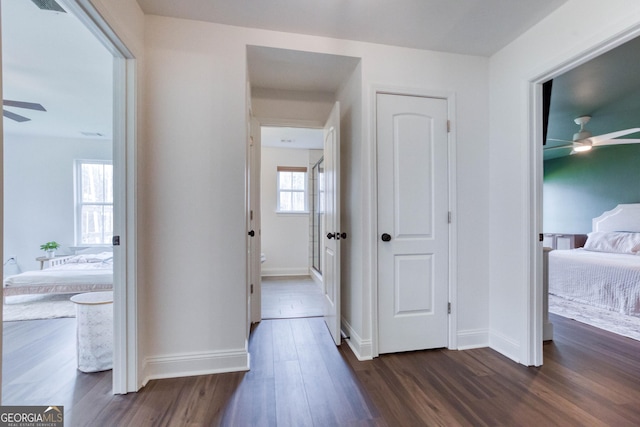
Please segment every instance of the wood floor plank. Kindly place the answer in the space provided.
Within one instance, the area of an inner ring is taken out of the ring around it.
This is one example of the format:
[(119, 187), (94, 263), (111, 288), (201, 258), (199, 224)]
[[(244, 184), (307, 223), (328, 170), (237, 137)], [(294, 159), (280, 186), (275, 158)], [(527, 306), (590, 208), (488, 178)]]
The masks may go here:
[[(280, 426), (491, 426), (640, 425), (640, 342), (620, 337), (568, 319), (553, 317), (555, 341), (543, 345), (545, 365), (539, 368), (522, 366), (488, 348), (461, 351), (433, 350), (385, 355), (370, 361), (358, 361), (347, 345), (335, 346), (321, 317), (264, 321), (253, 327), (249, 342), (251, 371), (150, 381), (140, 392), (117, 397), (111, 394), (111, 373), (82, 374), (75, 369), (75, 357), (62, 349), (75, 346), (75, 330), (57, 319), (40, 323), (5, 325), (3, 404), (50, 404), (55, 398), (63, 402), (68, 426)], [(41, 338), (55, 340), (53, 358), (23, 336), (32, 332)], [(57, 363), (60, 371), (52, 376), (49, 370)]]

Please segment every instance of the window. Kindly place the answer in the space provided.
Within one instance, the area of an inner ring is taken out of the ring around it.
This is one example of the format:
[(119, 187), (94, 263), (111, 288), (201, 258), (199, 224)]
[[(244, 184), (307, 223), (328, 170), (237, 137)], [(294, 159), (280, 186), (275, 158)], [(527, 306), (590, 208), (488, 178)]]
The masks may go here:
[(307, 167), (293, 167), (277, 166), (277, 212), (307, 212), (307, 181), (306, 177)]
[(110, 161), (88, 160), (77, 160), (75, 173), (76, 195), (76, 245), (110, 245), (113, 233), (113, 166)]

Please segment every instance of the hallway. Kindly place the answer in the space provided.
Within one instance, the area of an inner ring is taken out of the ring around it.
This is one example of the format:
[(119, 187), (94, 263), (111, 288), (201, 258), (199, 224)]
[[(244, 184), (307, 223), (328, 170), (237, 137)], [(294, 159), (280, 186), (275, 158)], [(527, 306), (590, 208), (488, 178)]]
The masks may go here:
[(319, 285), (307, 276), (297, 276), (293, 277), (262, 277), (262, 319), (278, 319), (312, 317), (323, 316), (323, 298), (322, 291)]

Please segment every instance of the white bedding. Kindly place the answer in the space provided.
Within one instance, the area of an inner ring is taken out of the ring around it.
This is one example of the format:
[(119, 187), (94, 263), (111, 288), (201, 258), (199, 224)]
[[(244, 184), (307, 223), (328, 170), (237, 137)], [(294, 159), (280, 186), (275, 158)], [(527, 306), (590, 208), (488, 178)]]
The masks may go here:
[(629, 315), (640, 316), (640, 255), (589, 251), (584, 249), (575, 249), (571, 250), (554, 250), (549, 253), (549, 293), (568, 299)]
[(32, 294), (86, 292), (111, 290), (113, 286), (113, 255), (110, 251), (97, 254), (72, 256), (63, 264), (42, 270), (30, 271), (7, 277), (4, 281), (4, 296)]

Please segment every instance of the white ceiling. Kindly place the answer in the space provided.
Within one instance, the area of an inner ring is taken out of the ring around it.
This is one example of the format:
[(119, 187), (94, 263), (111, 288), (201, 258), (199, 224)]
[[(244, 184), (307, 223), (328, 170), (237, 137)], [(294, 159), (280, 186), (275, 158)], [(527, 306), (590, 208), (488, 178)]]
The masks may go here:
[(263, 126), (261, 129), (261, 145), (270, 147), (281, 148), (310, 149), (323, 149), (323, 129), (282, 127), (271, 127)]
[(360, 59), (351, 57), (255, 46), (247, 46), (247, 53), (248, 69), (252, 88), (264, 88), (268, 89), (336, 93), (341, 84), (347, 80), (359, 63)]
[(21, 134), (84, 138), (83, 132), (103, 134), (102, 139), (111, 139), (112, 129), (112, 109), (113, 91), (112, 86), (113, 58), (103, 45), (71, 14), (41, 10), (28, 0), (1, 1), (2, 13), (2, 41), (3, 99), (40, 103), (47, 111), (43, 112), (11, 107), (3, 107), (8, 111), (28, 117), (31, 121), (19, 123), (7, 118), (3, 120), (5, 134)]
[(325, 0), (318, 2), (295, 0), (263, 1), (246, 0), (137, 0), (145, 14), (157, 15), (212, 22), (231, 25), (385, 44), (456, 53), (489, 56), (499, 50), (567, 1), (565, 0), (385, 0), (373, 2), (369, 0)]

